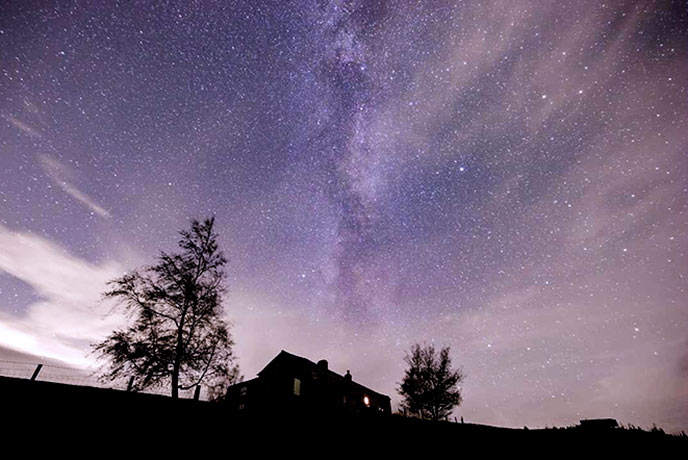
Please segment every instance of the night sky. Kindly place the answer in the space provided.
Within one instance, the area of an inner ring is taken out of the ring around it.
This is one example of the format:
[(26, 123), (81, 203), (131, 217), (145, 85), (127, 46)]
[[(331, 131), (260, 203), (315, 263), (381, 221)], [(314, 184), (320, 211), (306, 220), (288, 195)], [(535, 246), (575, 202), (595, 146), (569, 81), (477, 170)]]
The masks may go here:
[(155, 260), (160, 250), (171, 251), (191, 219), (215, 215), (222, 248), (229, 260), (225, 312), (231, 321), (242, 374), (249, 379), (282, 349), (315, 361), (324, 358), (342, 375), (349, 368), (355, 380), (399, 400), (395, 390), (403, 375), (405, 351), (416, 341), (451, 347), (453, 363), (465, 370), (464, 402), (454, 413), (467, 421), (517, 427), (574, 424), (581, 418), (612, 417), (647, 428), (654, 423), (670, 431), (688, 428), (688, 6), (682, 1), (465, 1), (256, 1), (188, 2), (2, 2), (0, 9), (0, 349), (0, 357), (19, 351), (81, 367), (93, 362), (89, 345), (123, 324), (123, 314), (98, 300), (106, 281)]

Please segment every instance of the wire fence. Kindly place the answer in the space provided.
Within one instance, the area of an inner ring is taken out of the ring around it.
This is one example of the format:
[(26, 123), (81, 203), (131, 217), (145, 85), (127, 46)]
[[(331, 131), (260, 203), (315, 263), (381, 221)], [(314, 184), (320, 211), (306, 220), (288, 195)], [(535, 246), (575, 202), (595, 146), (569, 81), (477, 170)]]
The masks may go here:
[[(122, 390), (127, 390), (127, 382), (109, 382), (99, 379), (97, 369), (83, 369), (32, 362), (27, 362), (4, 360), (0, 360), (0, 376), (7, 377), (25, 379), (31, 379), (37, 371), (35, 380), (40, 381), (73, 385)], [(147, 389), (140, 392), (150, 394), (169, 395), (169, 389), (165, 388), (156, 388), (154, 389)], [(180, 390), (179, 395), (180, 398), (193, 398), (193, 390)], [(203, 390), (201, 393), (201, 399), (206, 399)]]

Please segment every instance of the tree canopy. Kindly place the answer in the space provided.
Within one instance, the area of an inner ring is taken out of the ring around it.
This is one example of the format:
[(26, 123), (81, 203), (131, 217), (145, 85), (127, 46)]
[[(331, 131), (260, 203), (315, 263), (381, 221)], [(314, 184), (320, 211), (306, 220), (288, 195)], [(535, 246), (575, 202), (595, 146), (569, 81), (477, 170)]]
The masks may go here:
[(223, 396), (228, 385), (239, 380), (239, 371), (233, 351), (234, 343), (223, 315), (222, 297), (227, 292), (224, 284), (226, 259), (218, 247), (213, 217), (200, 222), (193, 219), (190, 230), (180, 231), (179, 252), (170, 254), (161, 252), (155, 265), (131, 272), (109, 282), (111, 289), (103, 294), (103, 298), (115, 300), (119, 306), (124, 307), (132, 320), (128, 328), (115, 331), (103, 341), (93, 345), (95, 352), (106, 361), (102, 378), (109, 380), (133, 378), (133, 390), (170, 385), (172, 397), (177, 398), (180, 390), (190, 389), (202, 384), (207, 388), (209, 397), (213, 400)]
[(438, 353), (433, 345), (424, 345), (414, 344), (406, 355), (404, 359), (408, 367), (398, 389), (399, 394), (403, 397), (402, 407), (410, 413), (425, 419), (438, 420), (446, 420), (454, 408), (462, 402), (461, 390), (458, 386), (466, 377), (461, 370), (451, 370), (450, 347), (442, 348)]

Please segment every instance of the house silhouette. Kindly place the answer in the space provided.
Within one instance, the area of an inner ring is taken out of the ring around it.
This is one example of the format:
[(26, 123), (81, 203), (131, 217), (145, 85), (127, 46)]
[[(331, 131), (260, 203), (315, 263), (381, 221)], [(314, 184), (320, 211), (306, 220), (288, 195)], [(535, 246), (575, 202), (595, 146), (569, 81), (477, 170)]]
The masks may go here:
[(257, 378), (230, 386), (227, 391), (226, 403), (230, 410), (245, 413), (266, 415), (277, 412), (338, 414), (376, 414), (389, 415), (392, 409), (389, 396), (381, 394), (353, 381), (349, 371), (343, 376), (331, 371), (326, 360), (321, 360), (317, 364), (305, 358), (294, 355), (283, 350), (258, 373)]
[(584, 419), (580, 420), (580, 427), (587, 430), (607, 430), (617, 428), (619, 427), (617, 420), (612, 418), (602, 418), (598, 419)]

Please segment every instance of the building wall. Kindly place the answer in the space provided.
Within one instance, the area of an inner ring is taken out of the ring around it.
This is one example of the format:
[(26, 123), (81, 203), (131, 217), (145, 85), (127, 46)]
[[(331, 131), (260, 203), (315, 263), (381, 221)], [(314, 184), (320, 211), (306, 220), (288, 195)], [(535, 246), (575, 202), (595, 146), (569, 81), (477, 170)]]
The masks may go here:
[(264, 372), (256, 379), (232, 386), (227, 392), (227, 403), (230, 410), (271, 413), (283, 411), (338, 412), (382, 414), (391, 414), (391, 406), (389, 397), (374, 392), (354, 382), (345, 379), (325, 369), (301, 368), (294, 366), (275, 365)]

